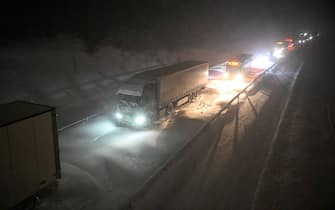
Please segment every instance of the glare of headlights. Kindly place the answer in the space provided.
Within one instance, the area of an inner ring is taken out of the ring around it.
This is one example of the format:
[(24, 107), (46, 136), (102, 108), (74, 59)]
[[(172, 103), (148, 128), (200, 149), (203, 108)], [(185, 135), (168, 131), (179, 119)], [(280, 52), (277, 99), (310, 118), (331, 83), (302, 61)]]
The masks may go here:
[(116, 118), (120, 120), (121, 118), (122, 120), (123, 116), (121, 113), (117, 112), (115, 115)]
[(283, 52), (284, 49), (282, 48), (278, 49), (276, 49), (273, 54), (274, 57), (276, 58), (280, 58), (284, 57)]
[(224, 72), (223, 76), (225, 79), (229, 77), (229, 73), (228, 72)]
[(260, 55), (260, 56), (255, 57), (255, 60), (254, 58), (251, 64), (252, 68), (266, 69), (270, 67), (273, 63), (269, 58), (269, 57), (264, 55)]
[(141, 115), (137, 115), (135, 118), (135, 124), (138, 125), (143, 125), (145, 123), (146, 119), (144, 115), (140, 114)]
[(235, 77), (235, 80), (240, 81), (241, 81), (245, 78), (244, 77), (242, 73), (238, 73)]
[(300, 40), (297, 42), (301, 43), (303, 41)]

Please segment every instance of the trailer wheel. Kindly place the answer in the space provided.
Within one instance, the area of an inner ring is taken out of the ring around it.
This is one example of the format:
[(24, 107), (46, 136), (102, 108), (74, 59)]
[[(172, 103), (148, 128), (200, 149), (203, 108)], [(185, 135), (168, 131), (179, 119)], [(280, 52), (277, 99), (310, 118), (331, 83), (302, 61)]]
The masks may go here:
[(173, 103), (170, 103), (167, 108), (167, 113), (168, 115), (173, 113), (174, 111), (174, 107)]
[(188, 98), (188, 102), (192, 102), (192, 101), (194, 97), (194, 93), (191, 93)]

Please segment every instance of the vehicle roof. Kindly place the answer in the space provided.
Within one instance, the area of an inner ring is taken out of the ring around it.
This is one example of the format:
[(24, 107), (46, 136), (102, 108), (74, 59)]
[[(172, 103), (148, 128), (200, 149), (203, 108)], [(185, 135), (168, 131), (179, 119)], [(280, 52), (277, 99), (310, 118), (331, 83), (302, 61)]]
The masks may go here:
[(254, 55), (246, 53), (241, 53), (243, 54), (240, 54), (233, 58), (228, 61), (239, 61), (243, 62), (243, 61), (252, 57)]
[(38, 104), (32, 103), (25, 101), (15, 101), (5, 104), (0, 104), (0, 127), (4, 126), (26, 119), (42, 114), (46, 112), (54, 110), (54, 108), (49, 106)]
[(143, 92), (143, 87), (144, 89), (143, 85), (135, 84), (123, 84), (118, 90), (116, 93), (118, 95), (126, 95), (137, 96), (141, 96)]
[(129, 80), (138, 81), (134, 83), (141, 83), (140, 81), (144, 81), (148, 82), (149, 81), (153, 81), (161, 77), (181, 71), (185, 71), (195, 66), (203, 64), (207, 64), (207, 62), (203, 61), (187, 61), (180, 63), (152, 70), (143, 72), (136, 75)]

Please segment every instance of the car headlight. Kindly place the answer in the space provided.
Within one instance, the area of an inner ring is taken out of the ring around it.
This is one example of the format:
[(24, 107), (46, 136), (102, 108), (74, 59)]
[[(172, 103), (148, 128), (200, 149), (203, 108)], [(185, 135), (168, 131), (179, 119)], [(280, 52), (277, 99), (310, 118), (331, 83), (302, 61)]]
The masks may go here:
[(123, 118), (123, 115), (119, 112), (118, 111), (115, 115), (116, 118), (119, 119), (119, 120)]
[(138, 125), (143, 125), (146, 121), (146, 117), (142, 114), (138, 114), (140, 115), (136, 115), (135, 118), (135, 124)]

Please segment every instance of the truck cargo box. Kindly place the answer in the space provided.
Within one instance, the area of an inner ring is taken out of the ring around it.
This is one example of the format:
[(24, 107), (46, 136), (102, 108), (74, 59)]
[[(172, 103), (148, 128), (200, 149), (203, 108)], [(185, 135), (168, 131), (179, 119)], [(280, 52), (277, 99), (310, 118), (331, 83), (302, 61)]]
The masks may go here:
[(181, 63), (145, 72), (135, 75), (132, 79), (127, 82), (128, 84), (137, 83), (142, 83), (144, 87), (144, 85), (152, 83), (156, 85), (159, 103), (159, 107), (163, 107), (167, 105), (172, 101), (176, 99), (184, 96), (195, 90), (203, 87), (207, 84), (208, 80), (208, 63), (201, 61), (187, 61)]
[(203, 61), (187, 61), (181, 63), (144, 72), (137, 74), (123, 84), (117, 92), (120, 99), (116, 113), (116, 118), (119, 118), (118, 121), (126, 121), (131, 123), (137, 113), (143, 113), (150, 119), (156, 118), (160, 112), (170, 106), (174, 106), (183, 98), (194, 95), (204, 88), (208, 81), (208, 63)]
[(55, 115), (55, 108), (47, 106), (20, 101), (0, 105), (0, 165), (1, 169), (0, 182), (0, 209), (7, 209), (12, 207), (41, 190), (41, 189), (54, 182), (61, 176), (60, 171), (60, 165), (58, 145), (58, 140)]

